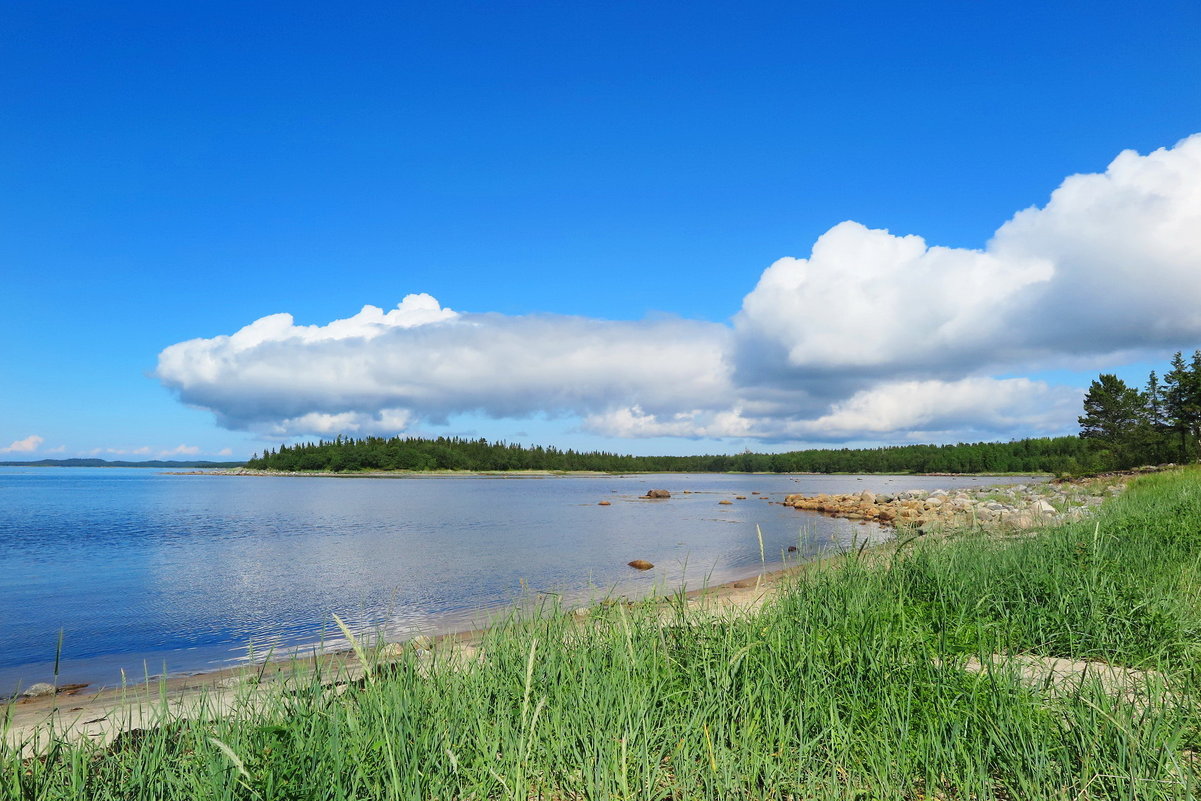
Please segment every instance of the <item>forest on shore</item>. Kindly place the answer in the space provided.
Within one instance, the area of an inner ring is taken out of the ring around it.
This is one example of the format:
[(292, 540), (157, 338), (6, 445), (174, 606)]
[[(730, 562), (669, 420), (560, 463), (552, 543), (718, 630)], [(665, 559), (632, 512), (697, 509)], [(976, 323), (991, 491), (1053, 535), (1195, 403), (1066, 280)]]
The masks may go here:
[(993, 442), (802, 450), (780, 453), (709, 454), (684, 456), (635, 456), (602, 451), (580, 451), (459, 437), (338, 437), (332, 440), (281, 446), (256, 455), (245, 464), (247, 468), (284, 471), (491, 471), (705, 472), (846, 473), (1038, 473), (1078, 475), (1143, 465), (1195, 461), (1201, 441), (1201, 350), (1188, 361), (1177, 352), (1162, 380), (1153, 371), (1144, 390), (1131, 387), (1111, 373), (1098, 376), (1085, 396), (1080, 435)]
[(917, 445), (867, 449), (824, 449), (777, 453), (712, 454), (684, 456), (635, 456), (599, 451), (581, 451), (489, 441), (485, 439), (392, 437), (346, 438), (281, 447), (247, 461), (247, 468), (284, 471), (441, 470), (488, 471), (544, 470), (553, 471), (652, 472), (904, 473), (909, 472), (963, 473), (1076, 473), (1103, 468), (1097, 457), (1100, 450), (1094, 442), (1070, 437), (1028, 439), (1005, 443), (982, 443), (947, 445)]

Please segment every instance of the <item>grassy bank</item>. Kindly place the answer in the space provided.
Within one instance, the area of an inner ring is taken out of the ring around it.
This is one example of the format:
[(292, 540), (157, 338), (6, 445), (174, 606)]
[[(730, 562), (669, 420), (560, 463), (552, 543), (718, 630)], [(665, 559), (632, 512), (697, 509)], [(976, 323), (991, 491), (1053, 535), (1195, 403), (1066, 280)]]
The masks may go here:
[[(513, 622), (488, 632), (480, 657), (451, 667), (449, 654), (406, 655), (335, 691), (335, 676), (298, 672), (291, 691), (249, 695), (244, 713), (164, 723), (103, 749), (82, 744), (53, 747), (38, 759), (3, 756), (3, 795), (16, 798), (376, 799), (527, 798), (890, 799), (1182, 799), (1197, 796), (1201, 676), (1201, 472), (1187, 471), (1143, 477), (1092, 520), (1017, 538), (915, 539), (870, 559), (852, 556), (801, 574), (760, 611), (724, 617), (650, 604), (599, 608), (584, 623), (567, 615)], [(1039, 668), (1050, 657), (1070, 658), (1086, 668), (1057, 678)], [(1110, 665), (1127, 666), (1119, 684)]]

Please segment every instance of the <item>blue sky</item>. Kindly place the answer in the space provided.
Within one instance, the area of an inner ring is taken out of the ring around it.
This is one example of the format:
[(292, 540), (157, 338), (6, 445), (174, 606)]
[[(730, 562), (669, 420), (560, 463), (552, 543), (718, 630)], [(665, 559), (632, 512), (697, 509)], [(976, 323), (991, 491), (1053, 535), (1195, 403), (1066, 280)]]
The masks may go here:
[[(334, 433), (453, 433), (643, 453), (1021, 436), (1074, 431), (1071, 395), (1103, 368), (1140, 381), (1175, 349), (1201, 347), (1201, 328), (1184, 304), (1157, 312), (1136, 303), (1129, 320), (1079, 319), (1067, 287), (1093, 284), (1124, 297), (1121, 270), (1080, 249), (1108, 191), (1014, 237), (996, 267), (931, 266), (914, 255), (859, 273), (870, 234), (851, 230), (819, 265), (830, 286), (791, 297), (774, 284), (745, 304), (767, 269), (781, 258), (809, 259), (816, 242), (844, 220), (949, 248), (979, 250), (1019, 210), (1045, 205), (1068, 175), (1104, 173), (1121, 151), (1169, 153), (1111, 192), (1123, 199), (1151, 173), (1183, 176), (1147, 190), (1168, 205), (1166, 231), (1186, 231), (1198, 215), (1191, 160), (1178, 143), (1201, 130), (1201, 6), (1191, 2), (744, 4), (669, 3), (197, 4), (12, 3), (0, 10), (0, 297), (0, 445), (11, 459), (55, 455), (242, 457), (284, 438)], [(289, 313), (297, 326), (320, 326), (424, 292), (459, 315), (452, 320), (305, 343), (290, 328), (243, 351), (191, 348), (165, 371), (159, 353), (182, 342), (228, 336), (266, 315)], [(986, 299), (975, 298), (951, 340), (1015, 340), (1014, 352), (924, 345), (950, 328), (921, 329), (956, 301), (930, 301), (930, 288), (996, 280), (1015, 310), (992, 320)], [(1150, 257), (1135, 284), (1186, 300), (1201, 292), (1194, 242)], [(1104, 226), (1162, 239), (1144, 215), (1120, 213)], [(884, 304), (914, 326), (875, 331), (872, 304)], [(347, 364), (372, 373), (372, 385), (345, 392)], [(839, 342), (854, 352), (859, 330), (877, 349), (839, 359)], [(973, 420), (974, 396), (1009, 399)], [(900, 330), (916, 337), (903, 352), (886, 350)], [(224, 361), (219, 375), (198, 366), (209, 357)], [(817, 257), (779, 272), (817, 270)], [(845, 299), (851, 325), (831, 316)], [(1070, 319), (1080, 339), (1052, 329)], [(1042, 258), (1050, 273), (1020, 271)], [(726, 373), (695, 379), (719, 361)], [(930, 399), (960, 397), (953, 409)]]

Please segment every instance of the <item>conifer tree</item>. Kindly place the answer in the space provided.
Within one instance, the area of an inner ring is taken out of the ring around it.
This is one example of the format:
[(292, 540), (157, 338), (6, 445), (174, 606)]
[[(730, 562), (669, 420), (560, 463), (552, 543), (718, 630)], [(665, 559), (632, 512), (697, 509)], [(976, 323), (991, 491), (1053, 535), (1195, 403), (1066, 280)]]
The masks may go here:
[(1129, 466), (1138, 456), (1138, 436), (1140, 425), (1144, 419), (1144, 399), (1137, 389), (1132, 388), (1114, 374), (1101, 374), (1098, 379), (1093, 381), (1084, 400), (1084, 414), (1078, 418), (1082, 438), (1099, 440), (1109, 447), (1117, 467)]

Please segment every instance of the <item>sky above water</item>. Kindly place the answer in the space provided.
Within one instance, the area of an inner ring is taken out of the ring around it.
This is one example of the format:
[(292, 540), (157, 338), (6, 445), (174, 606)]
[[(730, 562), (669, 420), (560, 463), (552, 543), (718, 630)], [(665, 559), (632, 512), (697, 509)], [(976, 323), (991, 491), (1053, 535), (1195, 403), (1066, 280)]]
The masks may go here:
[(1091, 2), (1087, 3), (269, 3), (4, 3), (0, 21), (0, 457), (240, 458), (287, 440), (366, 434), (457, 435), (636, 453), (682, 453), (1014, 438), (1075, 433), (1082, 390), (1102, 370), (1140, 384), (1175, 352), (1201, 346), (1201, 4)]

